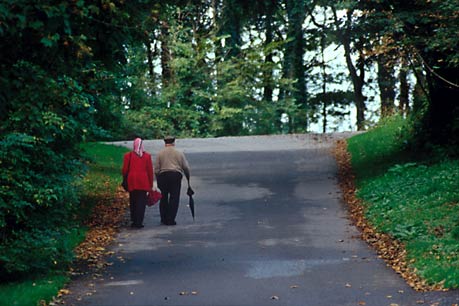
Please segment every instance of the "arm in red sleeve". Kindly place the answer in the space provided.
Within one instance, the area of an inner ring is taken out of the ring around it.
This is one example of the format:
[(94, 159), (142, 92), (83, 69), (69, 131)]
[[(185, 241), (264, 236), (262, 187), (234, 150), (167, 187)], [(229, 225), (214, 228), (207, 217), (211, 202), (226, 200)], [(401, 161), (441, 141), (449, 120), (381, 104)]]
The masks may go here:
[(126, 153), (128, 154), (125, 154), (123, 159), (122, 174), (123, 176), (127, 175), (129, 168), (130, 164), (129, 166), (130, 160), (130, 153)]

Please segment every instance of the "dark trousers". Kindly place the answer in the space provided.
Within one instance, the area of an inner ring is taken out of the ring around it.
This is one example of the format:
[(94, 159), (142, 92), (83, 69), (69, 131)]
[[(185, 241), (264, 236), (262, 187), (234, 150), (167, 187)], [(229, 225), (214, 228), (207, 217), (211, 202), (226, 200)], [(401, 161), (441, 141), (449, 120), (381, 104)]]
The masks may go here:
[(146, 205), (148, 200), (146, 191), (139, 190), (135, 190), (130, 192), (130, 216), (132, 224), (132, 226), (136, 226), (138, 227), (143, 226)]
[(168, 225), (175, 225), (175, 219), (177, 215), (179, 205), (182, 176), (182, 174), (178, 172), (162, 172), (157, 178), (158, 187), (161, 191), (162, 195), (160, 202), (160, 207), (161, 223)]

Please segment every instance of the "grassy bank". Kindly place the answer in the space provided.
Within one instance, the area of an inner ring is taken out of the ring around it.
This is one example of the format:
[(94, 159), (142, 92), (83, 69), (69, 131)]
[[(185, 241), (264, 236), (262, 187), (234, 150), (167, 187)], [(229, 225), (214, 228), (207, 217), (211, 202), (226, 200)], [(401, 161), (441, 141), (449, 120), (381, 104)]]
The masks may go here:
[(358, 135), (348, 140), (348, 149), (351, 155), (352, 168), (356, 176), (357, 197), (363, 200), (366, 218), (377, 231), (389, 234), (404, 245), (407, 253), (406, 258), (410, 267), (430, 284), (441, 284), (446, 288), (459, 288), (459, 161), (437, 156), (426, 156), (417, 152), (409, 152), (404, 149), (409, 136), (406, 132), (410, 128), (402, 118), (395, 118), (383, 125), (364, 134)]
[[(78, 246), (84, 239), (88, 230), (86, 223), (95, 205), (105, 202), (110, 206), (110, 200), (113, 196), (117, 187), (120, 182), (120, 169), (122, 161), (122, 156), (126, 149), (97, 143), (91, 143), (83, 145), (84, 156), (87, 161), (88, 171), (82, 181), (81, 207), (78, 218), (79, 223), (75, 224), (75, 230), (70, 232), (67, 236), (63, 236), (69, 245)], [(67, 271), (49, 271), (48, 275), (37, 275), (17, 282), (0, 284), (0, 306), (9, 306), (13, 305), (24, 306), (30, 306), (41, 305), (50, 301), (69, 280)]]

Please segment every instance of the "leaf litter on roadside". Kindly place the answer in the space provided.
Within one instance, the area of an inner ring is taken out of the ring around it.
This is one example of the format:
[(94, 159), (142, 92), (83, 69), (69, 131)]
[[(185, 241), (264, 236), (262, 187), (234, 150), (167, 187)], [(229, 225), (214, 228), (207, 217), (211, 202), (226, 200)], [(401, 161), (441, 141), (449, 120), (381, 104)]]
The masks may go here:
[[(106, 249), (113, 241), (115, 236), (118, 232), (124, 220), (127, 209), (129, 205), (128, 194), (119, 187), (115, 195), (109, 194), (100, 197), (101, 199), (94, 208), (94, 212), (91, 216), (87, 223), (89, 229), (83, 242), (75, 248), (76, 262), (74, 267), (70, 268), (70, 273), (74, 275), (84, 274), (88, 272), (92, 273), (93, 279), (98, 279), (103, 275), (98, 272), (112, 264), (106, 260), (108, 256), (114, 255), (114, 252)], [(57, 298), (57, 303), (62, 304), (61, 300), (65, 295), (71, 293), (66, 289), (61, 289)], [(92, 287), (92, 290), (82, 294), (89, 296), (96, 292)], [(81, 295), (76, 299), (81, 301)], [(124, 262), (124, 260), (119, 261)]]
[(106, 249), (106, 248), (114, 239), (114, 237), (122, 223), (128, 204), (128, 194), (118, 189), (115, 197), (111, 196), (103, 197), (104, 199), (99, 202), (94, 209), (94, 213), (88, 222), (89, 230), (84, 241), (75, 249), (76, 257), (79, 261), (85, 262), (90, 268), (101, 269), (110, 264), (106, 262), (105, 258), (114, 254), (114, 252)]
[(344, 200), (348, 207), (348, 211), (350, 218), (361, 233), (361, 238), (371, 245), (378, 253), (381, 258), (398, 274), (403, 277), (409, 286), (418, 291), (427, 291), (438, 290), (445, 291), (441, 284), (431, 285), (427, 284), (425, 280), (421, 278), (409, 264), (406, 257), (406, 250), (403, 244), (393, 238), (388, 234), (377, 232), (373, 226), (371, 226), (365, 216), (364, 207), (361, 202), (356, 196), (355, 177), (352, 171), (350, 155), (347, 150), (347, 144), (346, 140), (337, 140), (333, 153), (338, 165), (338, 177)]

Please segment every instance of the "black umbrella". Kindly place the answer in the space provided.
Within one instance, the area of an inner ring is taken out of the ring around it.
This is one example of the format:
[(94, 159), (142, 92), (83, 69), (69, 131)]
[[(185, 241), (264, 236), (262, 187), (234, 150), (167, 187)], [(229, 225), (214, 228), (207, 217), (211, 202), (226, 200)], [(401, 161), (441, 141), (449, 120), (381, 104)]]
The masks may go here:
[(188, 185), (187, 194), (189, 197), (189, 204), (190, 210), (194, 221), (195, 217), (194, 202), (193, 196), (195, 194), (190, 185), (189, 179), (188, 181)]

